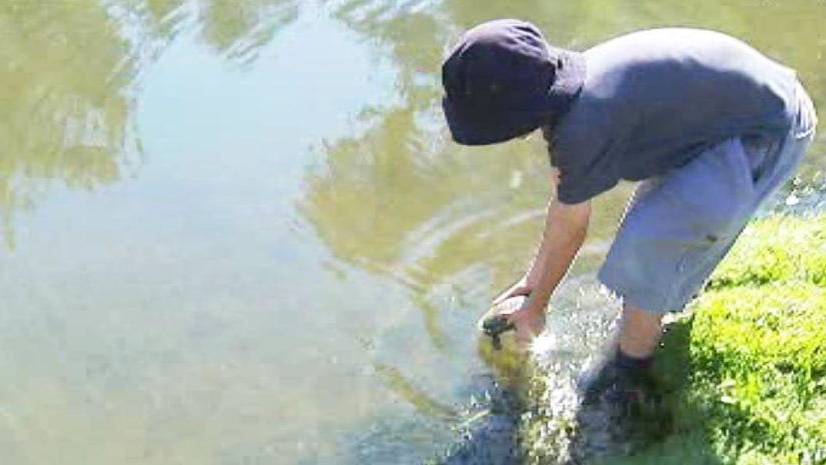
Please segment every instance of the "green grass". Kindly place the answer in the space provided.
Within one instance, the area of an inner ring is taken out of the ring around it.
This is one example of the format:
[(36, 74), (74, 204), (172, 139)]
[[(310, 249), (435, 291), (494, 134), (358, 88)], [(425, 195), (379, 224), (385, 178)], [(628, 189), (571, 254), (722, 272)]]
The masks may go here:
[(605, 464), (826, 464), (826, 215), (805, 217), (776, 216), (757, 221), (748, 227), (734, 248), (715, 273), (706, 290), (679, 319), (669, 326), (655, 368), (667, 386), (666, 407), (669, 411), (667, 424), (642, 425), (667, 433), (638, 447), (631, 456), (610, 458)]

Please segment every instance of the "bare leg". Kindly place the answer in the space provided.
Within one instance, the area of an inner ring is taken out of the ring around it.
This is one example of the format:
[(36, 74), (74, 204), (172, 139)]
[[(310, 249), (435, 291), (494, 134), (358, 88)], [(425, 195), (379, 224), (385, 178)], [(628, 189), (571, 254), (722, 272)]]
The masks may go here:
[(619, 347), (623, 353), (631, 357), (638, 358), (646, 358), (652, 355), (658, 344), (662, 334), (661, 314), (649, 312), (643, 310), (629, 305), (624, 305), (619, 337), (618, 339)]
[(639, 399), (642, 392), (651, 393), (655, 391), (655, 381), (651, 376), (650, 366), (653, 360), (653, 354), (659, 342), (662, 332), (661, 315), (644, 310), (625, 304), (618, 333), (614, 342), (614, 348), (619, 348), (614, 353), (586, 371), (580, 384), (585, 394), (584, 400), (586, 404), (597, 402), (601, 399)]

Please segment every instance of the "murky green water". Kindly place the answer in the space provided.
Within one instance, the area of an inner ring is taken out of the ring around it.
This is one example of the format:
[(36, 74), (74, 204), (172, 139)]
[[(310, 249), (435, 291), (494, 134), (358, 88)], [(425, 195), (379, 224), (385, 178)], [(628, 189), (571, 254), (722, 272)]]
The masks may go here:
[[(540, 139), (484, 149), (463, 149), (448, 142), (438, 109), (438, 68), (443, 51), (463, 28), (492, 17), (519, 16), (538, 22), (555, 42), (581, 49), (622, 32), (653, 25), (700, 25), (737, 34), (798, 69), (818, 104), (826, 105), (826, 5), (821, 1), (617, 1), (339, 0), (108, 0), (0, 0), (0, 96), (0, 211), (3, 245), (0, 255), (0, 453), (3, 464), (293, 464), (418, 463), (445, 450), (457, 437), (456, 429), (475, 414), (473, 400), (489, 370), (479, 356), (473, 323), (493, 293), (520, 274), (535, 245), (548, 190), (546, 159)], [(577, 269), (592, 269), (607, 248), (630, 185), (598, 201), (594, 231)], [(820, 138), (800, 175), (804, 183), (822, 183), (826, 146)]]

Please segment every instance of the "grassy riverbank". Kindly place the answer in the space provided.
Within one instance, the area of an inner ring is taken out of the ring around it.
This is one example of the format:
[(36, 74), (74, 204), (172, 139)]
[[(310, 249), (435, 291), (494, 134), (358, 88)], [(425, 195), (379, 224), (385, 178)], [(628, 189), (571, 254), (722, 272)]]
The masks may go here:
[[(605, 464), (826, 464), (826, 215), (806, 217), (777, 216), (755, 222), (745, 231), (736, 246), (715, 273), (706, 290), (680, 318), (670, 324), (655, 367), (665, 386), (665, 408), (633, 426), (639, 433), (632, 456), (605, 458)], [(525, 426), (529, 462), (542, 463), (544, 444), (531, 440), (538, 425), (528, 422)]]

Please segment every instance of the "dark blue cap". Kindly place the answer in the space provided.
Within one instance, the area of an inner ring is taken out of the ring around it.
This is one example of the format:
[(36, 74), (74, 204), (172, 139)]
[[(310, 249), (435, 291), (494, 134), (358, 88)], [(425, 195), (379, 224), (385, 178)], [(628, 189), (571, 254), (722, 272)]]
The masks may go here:
[(507, 141), (550, 123), (565, 113), (581, 90), (585, 77), (585, 59), (580, 53), (552, 47), (545, 40), (538, 28), (531, 23), (514, 19), (502, 19), (483, 23), (466, 32), (442, 66), (442, 76), (444, 89), (443, 108), (453, 139), (458, 143), (466, 145), (484, 145)]

